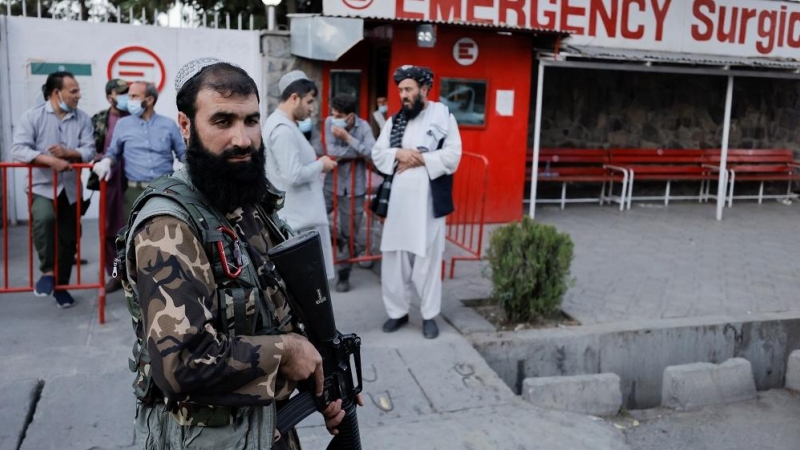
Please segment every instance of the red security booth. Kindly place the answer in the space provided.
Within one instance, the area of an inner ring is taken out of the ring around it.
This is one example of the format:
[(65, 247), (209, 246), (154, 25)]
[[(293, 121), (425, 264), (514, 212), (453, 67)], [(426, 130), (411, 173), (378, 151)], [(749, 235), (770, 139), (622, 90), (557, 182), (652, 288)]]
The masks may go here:
[(372, 115), (378, 97), (387, 97), (389, 114), (400, 109), (399, 95), (391, 76), (396, 67), (406, 64), (428, 66), (434, 73), (434, 83), (429, 99), (445, 103), (458, 120), (464, 152), (485, 156), (489, 163), (485, 215), (486, 222), (506, 222), (521, 219), (525, 181), (525, 164), (529, 135), (531, 83), (534, 72), (533, 63), (534, 46), (552, 47), (559, 33), (476, 25), (430, 24), (419, 21), (375, 19), (364, 21), (364, 38), (334, 61), (324, 63), (321, 97), (321, 119), (329, 114), (328, 100), (337, 93), (346, 92), (359, 98), (359, 116), (371, 122), (378, 132)]

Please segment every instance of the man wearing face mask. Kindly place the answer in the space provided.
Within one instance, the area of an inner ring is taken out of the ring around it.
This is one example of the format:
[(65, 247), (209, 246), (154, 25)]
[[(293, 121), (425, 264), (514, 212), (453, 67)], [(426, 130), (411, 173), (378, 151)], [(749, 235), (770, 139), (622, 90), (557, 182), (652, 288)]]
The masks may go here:
[(175, 160), (183, 162), (186, 151), (186, 147), (177, 124), (172, 120), (155, 112), (154, 107), (158, 98), (158, 90), (152, 82), (135, 82), (130, 85), (127, 105), (130, 116), (121, 119), (117, 125), (113, 138), (103, 158), (93, 166), (93, 170), (101, 179), (111, 180), (111, 169), (124, 154), (125, 160), (124, 173), (127, 180), (124, 197), (125, 207), (125, 219), (129, 216), (134, 201), (147, 187), (149, 183), (163, 175), (172, 174)]
[[(95, 114), (92, 118), (96, 153), (95, 160), (101, 160), (112, 140), (117, 122), (123, 117), (127, 116), (128, 83), (120, 79), (112, 79), (107, 82), (105, 87), (106, 97), (109, 103), (110, 107)], [(125, 225), (124, 194), (126, 183), (123, 170), (124, 164), (124, 158), (120, 157), (119, 163), (113, 166), (106, 188), (106, 218), (105, 267), (108, 274), (112, 274), (114, 260), (116, 256), (116, 247), (115, 243), (116, 233)], [(120, 280), (109, 276), (105, 287), (106, 293), (113, 292), (121, 288)]]
[(376, 98), (377, 109), (373, 113), (373, 119), (374, 119), (378, 129), (378, 135), (380, 132), (383, 128), (386, 122), (388, 110), (387, 100), (385, 96), (381, 96)]
[[(325, 139), (327, 154), (335, 158), (338, 164), (336, 177), (337, 213), (338, 220), (336, 242), (340, 259), (352, 258), (364, 250), (364, 244), (357, 239), (361, 226), (366, 190), (366, 158), (370, 157), (375, 142), (370, 125), (364, 120), (356, 116), (356, 98), (340, 94), (331, 98), (331, 115), (325, 121)], [(349, 263), (340, 263), (338, 270), (338, 280), (335, 287), (338, 292), (346, 292), (350, 290), (349, 276), (353, 265)], [(353, 239), (353, 253), (350, 252), (350, 243)]]
[(263, 133), (266, 150), (266, 172), (269, 179), (276, 187), (286, 192), (286, 206), (278, 212), (279, 217), (297, 232), (312, 230), (318, 231), (321, 238), (326, 265), (326, 273), (329, 279), (333, 278), (333, 258), (329, 227), (325, 204), (321, 174), (332, 171), (337, 163), (327, 156), (317, 157), (312, 146), (300, 130), (298, 123), (304, 121), (313, 113), (317, 87), (302, 71), (294, 70), (281, 77), (278, 83), (281, 99), (279, 106), (266, 120), (263, 127)]
[[(14, 132), (12, 151), (13, 161), (48, 166), (44, 168), (34, 168), (31, 172), (32, 191), (28, 193), (32, 198), (31, 214), (34, 245), (38, 255), (42, 275), (35, 285), (34, 294), (38, 296), (53, 295), (59, 307), (68, 308), (74, 305), (74, 298), (65, 290), (55, 291), (55, 285), (69, 285), (73, 260), (77, 246), (76, 204), (80, 191), (77, 186), (76, 172), (72, 170), (71, 163), (89, 162), (94, 154), (93, 128), (89, 115), (77, 109), (81, 96), (79, 84), (70, 72), (56, 72), (49, 75), (42, 89), (45, 102), (29, 110), (24, 114)], [(57, 185), (57, 198), (53, 199), (53, 183)], [(58, 236), (56, 236), (56, 222), (58, 222)], [(56, 253), (58, 258), (56, 280)], [(54, 170), (58, 176), (54, 180)]]
[(372, 152), (373, 161), (377, 169), (384, 174), (394, 174), (381, 243), (382, 259), (382, 291), (384, 304), (389, 318), (383, 326), (384, 332), (394, 332), (408, 322), (411, 285), (421, 297), (421, 313), (423, 320), (423, 335), (428, 339), (436, 338), (439, 333), (435, 318), (440, 313), (441, 299), (441, 266), (445, 242), (445, 217), (454, 210), (452, 198), (452, 177), (458, 166), (461, 155), (461, 140), (456, 119), (443, 104), (427, 100), (433, 81), (433, 74), (427, 67), (403, 66), (396, 70), (393, 79), (398, 86), (402, 107), (401, 111), (391, 117), (382, 131)]

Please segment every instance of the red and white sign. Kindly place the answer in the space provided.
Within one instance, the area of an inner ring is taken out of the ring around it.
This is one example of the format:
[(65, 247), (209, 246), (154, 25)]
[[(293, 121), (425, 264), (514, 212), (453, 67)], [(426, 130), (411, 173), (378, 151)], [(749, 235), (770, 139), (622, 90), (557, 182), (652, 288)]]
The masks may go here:
[(163, 88), (166, 80), (166, 71), (162, 60), (152, 51), (144, 47), (136, 46), (130, 46), (117, 51), (111, 58), (108, 65), (107, 72), (108, 79), (119, 78), (129, 82), (140, 81), (151, 82), (155, 84), (160, 92)]
[(572, 33), (569, 43), (577, 45), (691, 53), (698, 54), (797, 58), (800, 53), (800, 3), (787, 1), (745, 0), (379, 0), (323, 0), (323, 14), (334, 16), (372, 17), (450, 23), (462, 22), (531, 29), (559, 30)]
[(467, 66), (471, 65), (478, 59), (479, 49), (477, 42), (470, 38), (461, 38), (453, 45), (453, 57), (460, 65)]
[(348, 8), (355, 10), (362, 10), (368, 8), (372, 4), (374, 0), (341, 0)]

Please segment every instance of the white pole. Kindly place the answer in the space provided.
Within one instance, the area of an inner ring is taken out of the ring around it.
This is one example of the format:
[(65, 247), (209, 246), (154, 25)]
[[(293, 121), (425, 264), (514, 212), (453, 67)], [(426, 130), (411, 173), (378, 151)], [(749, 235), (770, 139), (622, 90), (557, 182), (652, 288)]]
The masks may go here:
[(273, 31), (274, 30), (276, 25), (275, 8), (274, 6), (268, 6), (268, 15), (267, 22), (268, 20), (267, 29), (271, 31)]
[(24, 0), (22, 0), (22, 13), (23, 17), (27, 17), (27, 12), (26, 3), (28, 3)]
[(538, 177), (538, 159), (540, 151), (541, 123), (543, 95), (543, 89), (545, 65), (540, 58), (538, 69), (539, 68), (537, 84), (534, 129), (533, 156), (531, 178), (529, 216), (535, 219)]
[(730, 127), (730, 122), (732, 106), (732, 97), (734, 81), (734, 77), (729, 75), (728, 78), (724, 118), (723, 133), (722, 137), (721, 150), (719, 183), (717, 197), (717, 205), (716, 218), (719, 222), (722, 218), (725, 202), (727, 179), (727, 162)]

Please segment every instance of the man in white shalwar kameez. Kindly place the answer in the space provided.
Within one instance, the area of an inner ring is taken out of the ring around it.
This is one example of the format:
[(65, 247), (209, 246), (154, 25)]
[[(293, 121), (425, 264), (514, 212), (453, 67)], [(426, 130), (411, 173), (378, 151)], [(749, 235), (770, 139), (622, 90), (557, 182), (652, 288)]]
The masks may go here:
[(445, 244), (445, 216), (452, 211), (452, 175), (456, 170), (460, 161), (462, 145), (456, 120), (444, 104), (428, 100), (429, 89), (432, 85), (433, 75), (429, 69), (415, 66), (402, 66), (395, 72), (394, 79), (398, 86), (402, 104), (401, 111), (388, 120), (384, 126), (372, 152), (372, 158), (377, 169), (384, 174), (394, 173), (381, 243), (382, 259), (382, 296), (389, 319), (383, 326), (384, 332), (393, 332), (408, 322), (412, 285), (421, 299), (421, 313), (423, 320), (423, 333), (426, 338), (438, 337), (438, 327), (434, 318), (441, 312), (441, 265)]
[(297, 122), (304, 120), (313, 113), (317, 88), (302, 71), (296, 70), (284, 75), (278, 82), (281, 93), (281, 101), (278, 107), (267, 119), (263, 127), (263, 136), (265, 144), (267, 178), (278, 188), (286, 192), (285, 206), (278, 212), (280, 218), (286, 222), (297, 233), (314, 229), (319, 232), (326, 264), (326, 275), (332, 280), (335, 276), (330, 232), (323, 191), (322, 173), (330, 172), (337, 164), (327, 156), (317, 157), (314, 149), (298, 127)]

